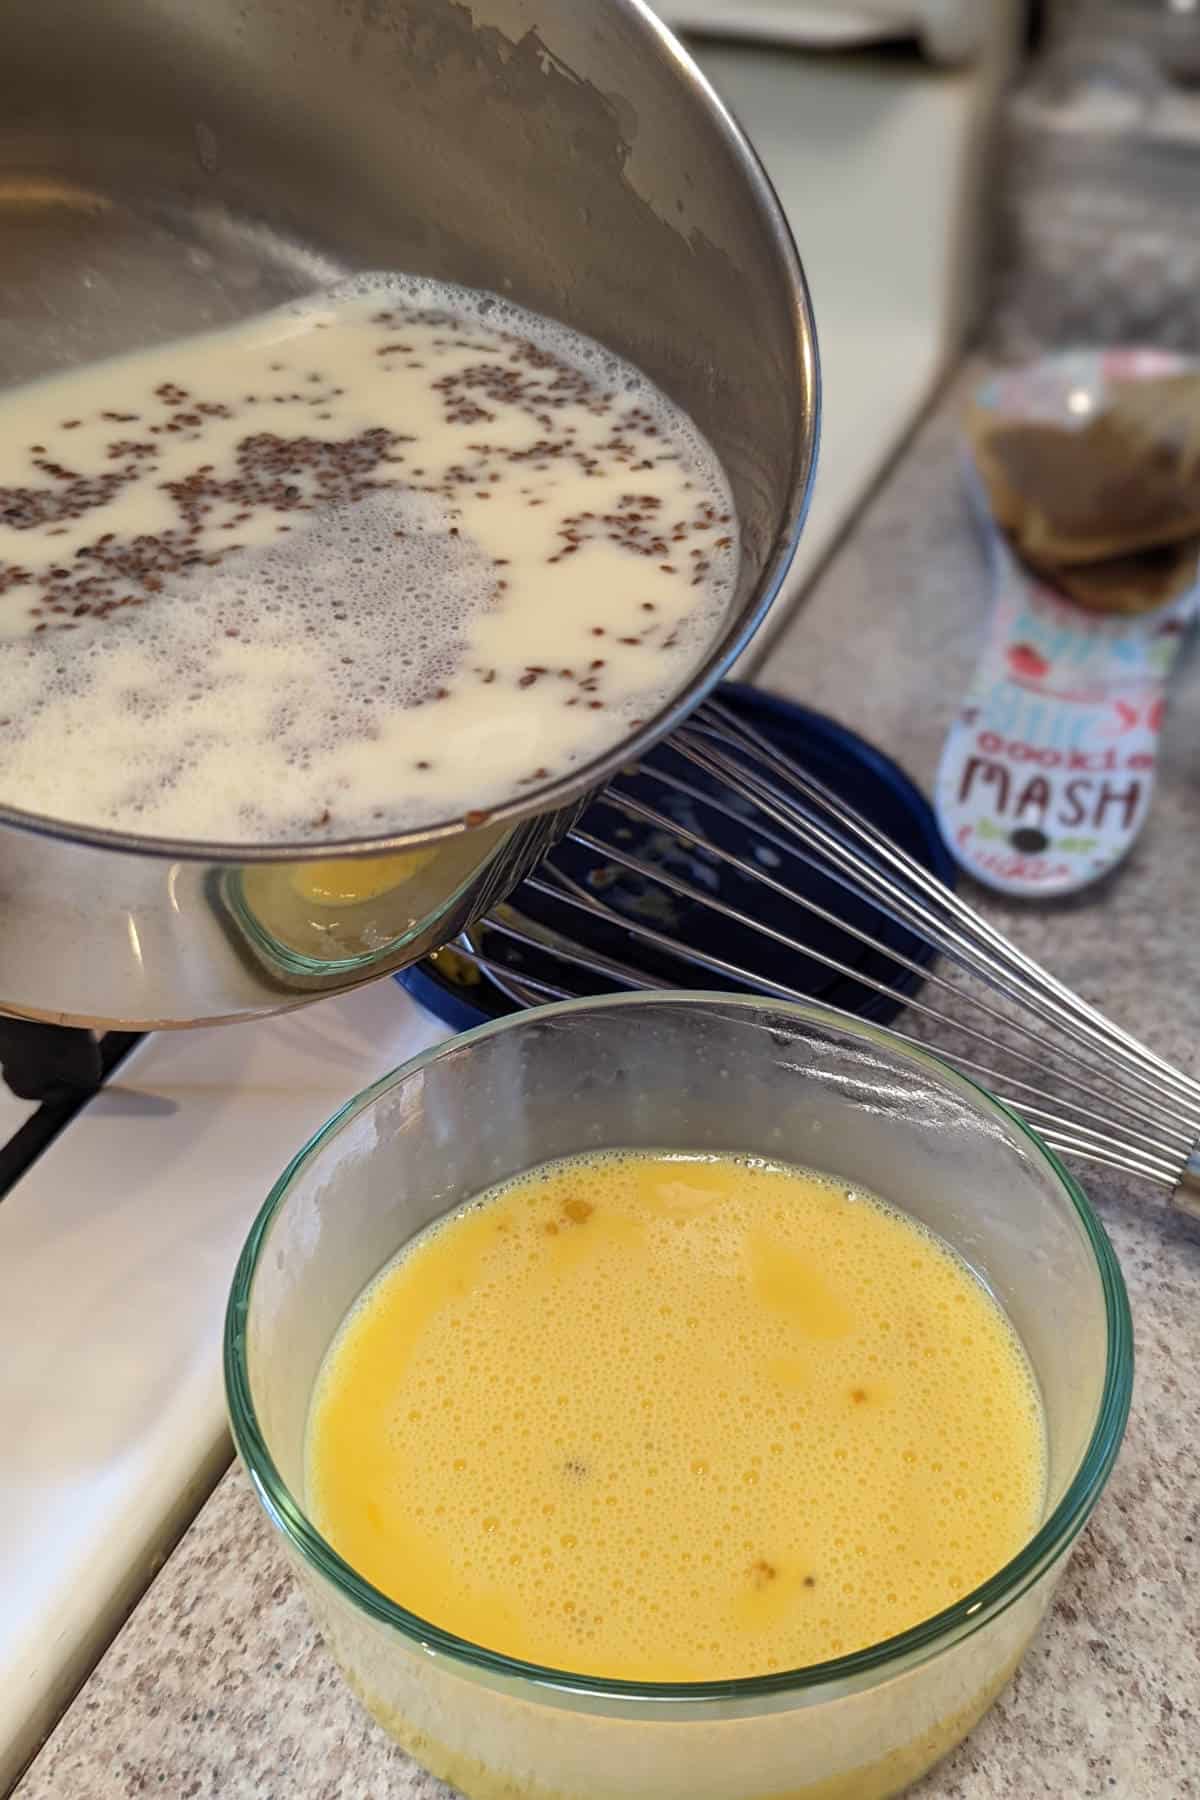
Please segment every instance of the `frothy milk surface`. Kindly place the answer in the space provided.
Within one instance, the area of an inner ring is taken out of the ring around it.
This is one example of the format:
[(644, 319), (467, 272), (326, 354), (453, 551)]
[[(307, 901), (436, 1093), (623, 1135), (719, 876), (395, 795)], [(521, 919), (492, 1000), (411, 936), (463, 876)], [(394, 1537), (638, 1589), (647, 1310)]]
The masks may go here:
[(359, 278), (232, 329), (85, 368), (0, 395), (0, 802), (69, 822), (199, 840), (266, 843), (373, 835), (443, 822), (541, 786), (610, 747), (678, 690), (721, 626), (734, 595), (738, 527), (719, 462), (689, 420), (636, 370), (587, 338), (488, 295), (400, 276)]

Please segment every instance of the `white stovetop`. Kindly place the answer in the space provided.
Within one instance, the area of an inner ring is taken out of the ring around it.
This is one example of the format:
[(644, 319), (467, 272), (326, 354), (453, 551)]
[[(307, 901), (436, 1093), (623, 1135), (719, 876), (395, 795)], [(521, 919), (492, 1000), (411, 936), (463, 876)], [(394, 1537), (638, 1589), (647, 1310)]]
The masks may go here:
[(193, 1514), (228, 1458), (219, 1351), (224, 1305), (234, 1263), (253, 1216), (291, 1155), (345, 1099), (445, 1033), (389, 980), (257, 1025), (157, 1035), (136, 1046), (110, 1085), (79, 1115), (0, 1204), (0, 1338), (4, 1362), (0, 1412), (5, 1422), (0, 1494), (0, 1792), (57, 1714), (174, 1537)]
[[(0, 1432), (0, 1791), (22, 1766), (204, 1495), (228, 1455), (217, 1346), (232, 1267), (252, 1217), (287, 1159), (344, 1099), (442, 1034), (391, 980), (361, 992), (259, 1025), (156, 1036), (136, 1048), (116, 1076), (0, 1203)], [(753, 134), (790, 217), (812, 282), (825, 366), (825, 431), (816, 496), (788, 594), (796, 596), (921, 408), (954, 345), (964, 297), (959, 269), (969, 238), (964, 223), (982, 77), (876, 64), (724, 49), (701, 52), (711, 76)], [(8, 1136), (30, 1109), (0, 1092), (0, 1131)]]

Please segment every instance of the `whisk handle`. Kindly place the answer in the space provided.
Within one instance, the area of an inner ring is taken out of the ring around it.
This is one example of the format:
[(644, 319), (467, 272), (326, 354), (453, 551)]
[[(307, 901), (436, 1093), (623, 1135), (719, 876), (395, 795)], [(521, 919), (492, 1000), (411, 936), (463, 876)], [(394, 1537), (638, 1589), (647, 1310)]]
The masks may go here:
[(1200, 1142), (1198, 1142), (1188, 1159), (1172, 1196), (1173, 1205), (1189, 1217), (1200, 1222)]

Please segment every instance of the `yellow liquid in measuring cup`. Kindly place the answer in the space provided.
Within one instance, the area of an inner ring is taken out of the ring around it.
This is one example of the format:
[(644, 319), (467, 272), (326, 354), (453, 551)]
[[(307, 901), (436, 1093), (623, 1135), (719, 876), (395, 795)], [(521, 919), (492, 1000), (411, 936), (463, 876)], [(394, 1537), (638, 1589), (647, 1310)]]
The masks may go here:
[(973, 1273), (940, 1241), (877, 1199), (815, 1174), (728, 1157), (611, 1153), (550, 1163), (431, 1228), (380, 1275), (352, 1311), (328, 1354), (311, 1407), (307, 1494), (314, 1521), (344, 1558), (378, 1588), (423, 1618), (485, 1647), (573, 1672), (646, 1681), (700, 1681), (793, 1669), (877, 1643), (937, 1612), (999, 1569), (1033, 1533), (1042, 1506), (1045, 1471), (1043, 1419), (1033, 1376), (1014, 1329)]

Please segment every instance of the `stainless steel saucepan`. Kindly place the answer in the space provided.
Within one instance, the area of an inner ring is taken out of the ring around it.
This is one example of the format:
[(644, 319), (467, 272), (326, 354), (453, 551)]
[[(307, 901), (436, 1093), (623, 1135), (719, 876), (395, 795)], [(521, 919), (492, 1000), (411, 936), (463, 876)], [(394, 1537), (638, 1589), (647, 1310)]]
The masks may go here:
[(774, 195), (746, 141), (691, 62), (639, 0), (7, 0), (0, 12), (0, 387), (262, 310), (354, 269), (403, 269), (498, 291), (599, 338), (640, 366), (690, 412), (720, 454), (734, 489), (745, 543), (740, 588), (722, 637), (683, 692), (615, 752), (468, 827), (460, 820), (421, 834), (308, 847), (203, 845), (83, 829), (0, 807), (0, 1012), (67, 1023), (166, 1026), (259, 1016), (401, 968), (446, 940), (516, 884), (607, 774), (679, 722), (743, 649), (782, 581), (802, 519), (815, 459), (818, 404), (815, 334), (800, 265)]

